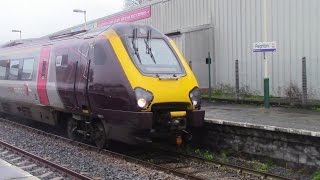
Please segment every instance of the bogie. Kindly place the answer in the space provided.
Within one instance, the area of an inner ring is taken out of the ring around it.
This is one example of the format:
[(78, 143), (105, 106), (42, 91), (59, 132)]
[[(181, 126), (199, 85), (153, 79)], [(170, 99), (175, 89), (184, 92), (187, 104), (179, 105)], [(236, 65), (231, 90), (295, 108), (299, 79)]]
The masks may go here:
[(108, 133), (108, 129), (103, 121), (103, 120), (97, 118), (93, 119), (91, 119), (88, 117), (83, 117), (85, 118), (81, 118), (81, 120), (73, 118), (69, 118), (68, 120), (67, 127), (67, 132), (69, 139), (77, 141), (81, 141), (90, 142), (97, 146), (99, 148), (104, 149), (102, 148), (107, 148), (109, 143)]

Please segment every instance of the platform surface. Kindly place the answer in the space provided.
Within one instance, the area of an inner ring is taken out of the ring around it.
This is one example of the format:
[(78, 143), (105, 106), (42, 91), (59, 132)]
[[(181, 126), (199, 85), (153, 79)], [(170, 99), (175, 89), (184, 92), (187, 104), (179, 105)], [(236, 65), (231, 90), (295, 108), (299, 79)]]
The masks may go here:
[(39, 179), (35, 177), (21, 169), (1, 159), (0, 160), (0, 180), (39, 180)]
[(232, 125), (237, 126), (275, 131), (297, 134), (311, 136), (320, 137), (320, 112), (313, 111), (309, 110), (288, 108), (274, 107), (267, 109), (261, 106), (246, 105), (236, 104), (232, 104), (214, 103), (204, 102), (202, 108), (206, 111), (205, 118), (206, 122), (220, 124)]

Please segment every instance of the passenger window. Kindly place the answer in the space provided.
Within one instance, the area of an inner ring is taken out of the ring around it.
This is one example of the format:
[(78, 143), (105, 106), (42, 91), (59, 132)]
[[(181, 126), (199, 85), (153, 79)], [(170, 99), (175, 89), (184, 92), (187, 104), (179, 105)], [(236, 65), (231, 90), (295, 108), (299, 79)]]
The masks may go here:
[(9, 68), (8, 67), (8, 62), (10, 61), (6, 60), (1, 60), (0, 63), (0, 80), (4, 80), (7, 79), (7, 73)]
[(7, 79), (12, 80), (18, 80), (19, 68), (19, 64), (20, 60), (12, 60), (10, 61), (10, 65), (9, 78)]
[(67, 67), (68, 65), (68, 55), (61, 55), (63, 56), (60, 55), (56, 57), (56, 67)]
[(32, 80), (33, 71), (34, 59), (30, 59), (32, 58), (28, 59), (24, 59), (23, 62), (22, 78), (20, 79), (25, 80)]

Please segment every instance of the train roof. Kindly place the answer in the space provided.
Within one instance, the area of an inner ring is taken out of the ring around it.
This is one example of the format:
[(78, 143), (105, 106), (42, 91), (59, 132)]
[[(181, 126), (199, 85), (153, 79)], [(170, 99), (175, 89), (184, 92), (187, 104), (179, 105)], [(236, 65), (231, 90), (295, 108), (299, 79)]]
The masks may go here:
[[(132, 33), (132, 29), (136, 27), (145, 27), (152, 28), (148, 25), (145, 25), (129, 23), (117, 23), (119, 24), (115, 24), (98, 28), (93, 29), (88, 31), (84, 30), (66, 33), (53, 35), (54, 36), (47, 36), (39, 38), (27, 39), (16, 40), (0, 45), (0, 50), (3, 49), (3, 50), (8, 49), (22, 47), (38, 45), (51, 44), (62, 41), (74, 39), (88, 39), (93, 38), (97, 36), (105, 31), (109, 28), (111, 27), (119, 33), (119, 35), (130, 34)], [(157, 29), (155, 35), (159, 37), (160, 33)]]
[(65, 40), (76, 39), (89, 38), (94, 37), (98, 35), (110, 27), (111, 26), (105, 26), (102, 28), (98, 28), (87, 31), (85, 30), (78, 31), (66, 33), (53, 35), (54, 36), (44, 36), (46, 37), (28, 39), (14, 40), (0, 45), (0, 50), (2, 49), (6, 49), (14, 47), (19, 47), (31, 45), (35, 45), (48, 44), (57, 42)]

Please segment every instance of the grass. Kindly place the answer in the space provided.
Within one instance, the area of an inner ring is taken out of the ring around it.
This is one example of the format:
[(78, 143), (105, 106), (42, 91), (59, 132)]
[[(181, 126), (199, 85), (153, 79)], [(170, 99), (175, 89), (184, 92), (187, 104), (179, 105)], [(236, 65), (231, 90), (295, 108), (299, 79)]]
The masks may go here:
[(193, 154), (194, 154), (199, 157), (203, 158), (207, 160), (213, 160), (214, 158), (214, 157), (213, 153), (207, 150), (205, 150), (195, 149)]
[[(226, 163), (228, 163), (229, 159), (229, 157), (233, 155), (234, 153), (234, 151), (230, 149), (225, 149), (221, 151), (220, 156), (219, 154), (216, 158), (213, 153), (207, 150), (195, 149), (189, 146), (186, 146), (186, 147), (180, 150), (182, 152), (186, 154), (193, 155), (209, 160), (219, 159)], [(273, 166), (273, 162), (270, 160), (264, 163), (255, 160), (251, 162), (252, 167), (257, 170), (259, 171), (266, 172)], [(319, 175), (320, 177), (320, 172)], [(319, 180), (320, 180), (320, 179), (316, 179)]]
[(253, 167), (257, 170), (262, 172), (266, 172), (273, 166), (273, 162), (270, 160), (269, 159), (266, 163), (262, 163), (254, 160), (252, 163)]
[(228, 158), (234, 154), (234, 151), (230, 149), (226, 149), (221, 151), (220, 155), (215, 156), (214, 153), (208, 150), (199, 149), (197, 148), (193, 148), (187, 145), (183, 148), (178, 150), (179, 151), (186, 154), (191, 155), (197, 156), (198, 157), (203, 158), (207, 160), (221, 159), (225, 162), (228, 162)]
[(179, 151), (181, 151), (181, 152), (189, 155), (193, 155), (203, 158), (207, 160), (213, 160), (214, 158), (214, 157), (213, 153), (207, 150), (195, 149), (189, 146), (187, 146)]
[(209, 160), (213, 160), (214, 158), (213, 154), (212, 153), (208, 151), (204, 151), (202, 155), (203, 155), (203, 158)]
[(222, 161), (227, 162), (228, 162), (228, 157), (229, 157), (235, 152), (233, 150), (229, 149), (225, 149), (221, 151), (221, 155)]
[(317, 171), (313, 174), (313, 178), (311, 179), (316, 180), (320, 180), (320, 170)]

